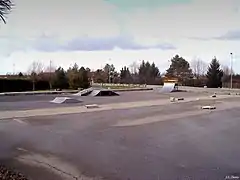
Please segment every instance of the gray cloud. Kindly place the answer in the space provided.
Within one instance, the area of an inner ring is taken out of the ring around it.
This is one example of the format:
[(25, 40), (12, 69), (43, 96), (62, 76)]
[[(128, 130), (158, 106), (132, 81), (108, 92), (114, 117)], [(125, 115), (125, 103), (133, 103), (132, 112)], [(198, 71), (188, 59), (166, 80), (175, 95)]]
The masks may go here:
[(161, 44), (153, 46), (145, 46), (135, 43), (131, 37), (123, 37), (101, 38), (92, 38), (86, 37), (76, 38), (66, 42), (63, 44), (58, 43), (57, 38), (44, 36), (39, 37), (41, 38), (36, 39), (33, 43), (33, 48), (42, 51), (52, 52), (53, 51), (94, 51), (107, 50), (111, 50), (115, 48), (116, 47), (126, 50), (135, 50), (148, 49), (157, 48), (155, 49), (169, 50), (176, 49), (176, 47), (170, 44), (166, 43)]
[(213, 38), (209, 38), (195, 37), (188, 37), (187, 39), (195, 40), (206, 41), (211, 40)]
[(47, 52), (53, 52), (62, 50), (62, 45), (58, 42), (56, 37), (52, 36), (48, 36), (44, 34), (39, 37), (35, 39), (32, 39), (30, 44), (33, 49), (42, 51)]
[(215, 39), (222, 40), (233, 40), (237, 41), (240, 40), (240, 30), (235, 30), (237, 31), (230, 31), (225, 34), (224, 34), (221, 36), (215, 38)]
[(123, 37), (101, 38), (93, 38), (85, 37), (77, 38), (67, 41), (63, 43), (60, 42), (57, 36), (48, 36), (43, 34), (43, 35), (37, 38), (31, 38), (25, 39), (17, 37), (0, 36), (0, 44), (2, 48), (0, 50), (1, 55), (8, 56), (17, 51), (25, 51), (31, 49), (46, 52), (69, 51), (93, 51), (108, 50), (112, 50), (116, 47), (126, 50), (131, 50), (152, 49), (173, 50), (177, 48), (171, 44), (166, 43), (160, 44), (153, 46), (145, 46), (135, 43), (131, 37)]
[(216, 40), (222, 40), (235, 41), (239, 41), (240, 39), (240, 30), (235, 30), (237, 31), (229, 31), (226, 33), (220, 36), (214, 37), (204, 38), (194, 37), (190, 37), (187, 39), (199, 40), (203, 41)]

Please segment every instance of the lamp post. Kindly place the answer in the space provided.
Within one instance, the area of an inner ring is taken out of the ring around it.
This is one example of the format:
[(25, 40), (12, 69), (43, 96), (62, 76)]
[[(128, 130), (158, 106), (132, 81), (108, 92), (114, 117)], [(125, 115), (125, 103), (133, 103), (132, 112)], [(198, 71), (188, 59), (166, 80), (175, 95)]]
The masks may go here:
[(13, 75), (15, 75), (15, 63), (13, 63)]
[(52, 70), (52, 61), (50, 59), (50, 65), (49, 69), (50, 67), (49, 72), (50, 70), (49, 77), (49, 85), (50, 91), (52, 89), (52, 85), (51, 80), (52, 82), (52, 76), (51, 78), (52, 74), (51, 76)]
[(233, 70), (232, 66), (233, 62), (233, 53), (230, 53), (230, 86), (231, 90), (233, 87), (232, 78), (233, 74)]
[(109, 66), (108, 73), (108, 77), (109, 85), (111, 82), (111, 67), (110, 62), (111, 64), (111, 58), (109, 58)]

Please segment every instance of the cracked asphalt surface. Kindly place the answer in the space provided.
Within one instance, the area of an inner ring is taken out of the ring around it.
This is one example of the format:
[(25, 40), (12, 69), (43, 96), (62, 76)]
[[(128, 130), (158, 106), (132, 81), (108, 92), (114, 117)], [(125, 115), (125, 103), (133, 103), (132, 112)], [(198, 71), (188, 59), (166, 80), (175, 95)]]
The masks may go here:
[[(204, 179), (219, 180), (224, 179), (228, 175), (240, 175), (240, 157), (239, 130), (240, 124), (239, 117), (240, 107), (239, 103), (240, 97), (230, 99), (220, 100), (211, 99), (192, 102), (181, 102), (168, 105), (115, 110), (63, 115), (30, 117), (17, 119), (0, 120), (0, 162), (9, 167), (19, 170), (30, 179), (37, 180), (58, 180), (75, 179), (90, 180), (94, 179), (119, 180), (153, 180), (192, 179), (196, 180)], [(153, 93), (149, 96), (149, 92), (133, 92), (122, 96), (123, 100), (113, 101), (112, 97), (94, 100), (85, 99), (85, 103), (97, 101), (101, 103), (106, 103), (141, 100), (161, 98), (168, 98), (173, 95), (160, 95)], [(17, 103), (21, 107), (21, 101), (38, 103), (39, 97), (9, 97), (0, 102), (0, 107), (4, 107), (4, 103)], [(204, 111), (204, 113), (189, 117), (187, 112), (200, 111), (200, 105), (217, 105), (218, 111)], [(143, 118), (149, 118), (155, 120), (133, 126), (116, 126), (122, 122), (133, 122)], [(173, 94), (185, 97), (197, 95), (189, 93)], [(175, 115), (186, 112), (186, 116), (177, 119)], [(163, 121), (162, 116), (170, 118)], [(45, 97), (47, 101), (53, 97)]]

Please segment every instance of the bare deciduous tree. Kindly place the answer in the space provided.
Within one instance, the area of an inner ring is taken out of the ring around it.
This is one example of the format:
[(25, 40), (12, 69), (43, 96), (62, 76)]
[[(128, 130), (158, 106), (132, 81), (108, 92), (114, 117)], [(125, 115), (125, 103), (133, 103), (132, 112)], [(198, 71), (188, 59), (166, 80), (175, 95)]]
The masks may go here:
[(29, 66), (28, 73), (30, 76), (32, 80), (33, 84), (33, 92), (35, 89), (35, 85), (36, 79), (38, 74), (42, 73), (44, 69), (44, 65), (40, 62), (35, 61)]
[(222, 66), (222, 68), (224, 75), (225, 75), (229, 76), (231, 73), (231, 71), (229, 67), (227, 66)]
[(13, 6), (13, 4), (11, 0), (0, 0), (0, 18), (5, 24), (6, 22), (5, 15), (8, 14), (11, 10)]
[(52, 84), (53, 76), (57, 68), (52, 62), (51, 60), (49, 66), (47, 66), (44, 70), (44, 74), (46, 75), (49, 82), (49, 86), (51, 90), (52, 88)]
[[(226, 65), (222, 66), (223, 75), (222, 80), (222, 81), (224, 84), (223, 85), (227, 87), (230, 87), (230, 82), (231, 68), (230, 70), (229, 66)], [(232, 73), (233, 74), (234, 74), (233, 70)]]
[(206, 74), (207, 70), (207, 64), (203, 61), (200, 59), (194, 59), (193, 61), (192, 59), (191, 66), (191, 67), (193, 71), (194, 76), (198, 78), (201, 76)]
[(38, 74), (44, 71), (44, 67), (43, 63), (36, 61), (32, 62), (33, 63), (29, 66), (28, 73), (30, 74), (34, 73)]
[(133, 62), (133, 63), (129, 65), (129, 67), (131, 74), (137, 74), (138, 72), (139, 66), (140, 66), (137, 62)]
[(50, 63), (50, 64), (44, 68), (44, 72), (51, 73), (55, 72), (55, 71), (57, 68), (52, 62), (51, 60)]

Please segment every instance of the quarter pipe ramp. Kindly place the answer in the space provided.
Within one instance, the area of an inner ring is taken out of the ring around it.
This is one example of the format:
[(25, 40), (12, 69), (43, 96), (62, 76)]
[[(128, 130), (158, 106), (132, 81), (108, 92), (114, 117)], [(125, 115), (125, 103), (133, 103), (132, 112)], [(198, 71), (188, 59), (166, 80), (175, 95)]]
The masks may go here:
[(119, 96), (119, 94), (113, 91), (106, 89), (101, 89), (97, 90), (93, 90), (89, 95), (90, 96)]
[(86, 96), (90, 94), (94, 89), (91, 87), (92, 88), (85, 89), (75, 94), (72, 95), (79, 96)]
[(162, 93), (169, 93), (177, 91), (177, 87), (176, 83), (171, 83), (168, 82), (164, 83), (164, 84), (161, 90)]
[(54, 100), (50, 101), (51, 103), (60, 104), (68, 104), (77, 103), (81, 103), (82, 101), (81, 100), (68, 97), (56, 97)]
[(73, 95), (76, 96), (119, 96), (119, 94), (109, 89), (101, 89), (90, 88), (83, 90)]

